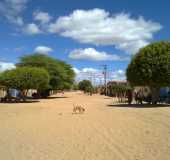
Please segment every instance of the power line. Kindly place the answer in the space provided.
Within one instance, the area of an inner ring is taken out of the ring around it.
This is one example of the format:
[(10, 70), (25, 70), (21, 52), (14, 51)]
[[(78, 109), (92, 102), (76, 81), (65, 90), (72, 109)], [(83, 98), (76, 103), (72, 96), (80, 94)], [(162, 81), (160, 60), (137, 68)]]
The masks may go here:
[(103, 69), (104, 80), (105, 90), (105, 95), (107, 95), (107, 65), (102, 65)]
[(98, 85), (102, 86), (101, 85), (105, 86), (106, 94), (107, 92), (107, 83), (109, 79), (110, 81), (113, 77), (112, 78), (113, 72), (114, 71), (109, 71), (108, 69), (108, 65), (99, 65), (103, 68), (101, 70), (93, 71), (80, 71), (78, 75), (80, 76), (77, 77), (78, 81), (80, 81), (84, 79), (87, 79), (91, 81), (93, 85)]

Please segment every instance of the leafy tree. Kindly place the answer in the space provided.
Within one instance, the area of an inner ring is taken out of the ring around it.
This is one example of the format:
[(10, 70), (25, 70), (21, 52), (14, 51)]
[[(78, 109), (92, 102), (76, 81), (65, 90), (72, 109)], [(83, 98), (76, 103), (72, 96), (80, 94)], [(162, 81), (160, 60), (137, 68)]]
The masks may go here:
[(76, 83), (74, 83), (72, 87), (73, 90), (78, 90), (79, 88), (78, 84)]
[(85, 92), (92, 92), (93, 88), (91, 81), (87, 80), (82, 80), (84, 81), (80, 81), (78, 85), (80, 90), (84, 91)]
[(62, 61), (59, 61), (59, 63), (63, 69), (61, 81), (62, 85), (61, 83), (61, 89), (71, 89), (71, 88), (74, 84), (75, 73), (74, 72), (71, 65), (68, 64)]
[(32, 54), (34, 55), (25, 56), (21, 57), (21, 60), (19, 64), (17, 65), (21, 67), (26, 66), (36, 67), (43, 68), (48, 71), (48, 72), (50, 76), (49, 90), (52, 89), (52, 90), (59, 89), (70, 89), (73, 84), (75, 75), (74, 71), (72, 70), (72, 66), (62, 61), (54, 59), (48, 56), (44, 55), (36, 54)]
[(159, 93), (160, 87), (165, 87), (170, 86), (170, 42), (168, 41), (163, 41), (161, 42), (157, 42), (149, 45), (141, 49), (132, 59), (127, 69), (127, 80), (134, 86), (149, 86), (151, 91), (152, 97), (152, 103), (155, 104), (157, 103), (159, 97)]
[(24, 96), (25, 96), (28, 90), (31, 89), (43, 90), (47, 88), (49, 83), (49, 75), (47, 71), (41, 68), (29, 67), (18, 67), (18, 68), (6, 71), (0, 74), (0, 84), (6, 87), (8, 91), (9, 88), (16, 89), (20, 90), (23, 95)]

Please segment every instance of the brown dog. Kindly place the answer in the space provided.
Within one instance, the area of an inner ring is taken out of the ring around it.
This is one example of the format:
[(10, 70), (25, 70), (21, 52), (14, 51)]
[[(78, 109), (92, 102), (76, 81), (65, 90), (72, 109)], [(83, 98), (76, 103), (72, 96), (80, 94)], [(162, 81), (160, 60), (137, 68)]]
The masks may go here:
[(84, 108), (81, 106), (73, 104), (73, 113), (77, 114), (75, 113), (83, 114), (85, 112), (85, 108)]

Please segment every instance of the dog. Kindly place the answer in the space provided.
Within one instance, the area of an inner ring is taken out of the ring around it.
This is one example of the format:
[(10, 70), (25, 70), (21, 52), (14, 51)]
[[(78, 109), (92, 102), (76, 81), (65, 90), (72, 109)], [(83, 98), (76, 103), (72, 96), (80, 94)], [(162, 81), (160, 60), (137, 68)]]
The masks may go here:
[(85, 108), (81, 107), (83, 106), (73, 104), (73, 113), (76, 114), (76, 113), (83, 114), (85, 112)]

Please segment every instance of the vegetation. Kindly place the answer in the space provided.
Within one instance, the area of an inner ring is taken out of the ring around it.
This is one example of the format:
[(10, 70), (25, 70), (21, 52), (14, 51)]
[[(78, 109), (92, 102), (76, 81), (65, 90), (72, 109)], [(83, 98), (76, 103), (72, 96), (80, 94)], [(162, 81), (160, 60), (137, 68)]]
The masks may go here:
[(76, 91), (77, 90), (79, 90), (79, 87), (77, 83), (74, 83), (72, 87), (72, 89)]
[(62, 61), (54, 59), (48, 56), (44, 55), (36, 54), (31, 55), (22, 57), (20, 63), (16, 66), (23, 67), (27, 66), (30, 67), (36, 67), (45, 69), (49, 74), (50, 75), (50, 79), (49, 86), (48, 90), (56, 90), (61, 89), (59, 90), (69, 89), (71, 88), (74, 82), (75, 73), (74, 72), (72, 69), (72, 66)]
[(0, 84), (6, 87), (8, 92), (9, 89), (15, 89), (19, 90), (24, 97), (29, 89), (35, 89), (38, 91), (37, 94), (38, 97), (45, 97), (49, 96), (50, 90), (61, 90), (68, 89), (72, 88), (74, 81), (75, 74), (70, 65), (62, 61), (54, 59), (48, 56), (44, 55), (36, 54), (32, 54), (34, 55), (25, 56), (21, 57), (20, 63), (16, 64), (16, 69), (6, 71), (0, 74)]
[(170, 86), (170, 42), (166, 41), (162, 41), (164, 42), (157, 42), (149, 45), (141, 49), (132, 59), (127, 69), (127, 80), (134, 86), (149, 86), (151, 91), (152, 99), (152, 103), (155, 104), (157, 103), (159, 96), (159, 91), (161, 87), (165, 87)]
[(108, 87), (108, 91), (110, 96), (117, 97), (124, 97), (129, 90), (132, 90), (132, 87), (130, 85), (126, 84), (116, 83), (111, 83), (113, 84), (109, 84)]
[(29, 67), (18, 67), (18, 68), (6, 71), (0, 74), (0, 84), (6, 87), (8, 92), (8, 89), (13, 88), (11, 89), (16, 89), (21, 91), (21, 96), (25, 97), (26, 94), (29, 89), (46, 90), (44, 89), (48, 88), (49, 80), (49, 75), (47, 71), (41, 68)]
[(92, 93), (93, 91), (93, 86), (91, 82), (92, 81), (86, 80), (82, 80), (84, 81), (80, 81), (78, 85), (79, 89), (85, 92), (86, 94), (86, 92), (89, 93), (87, 92)]
[[(117, 97), (119, 102), (126, 102), (128, 97), (128, 100), (130, 100), (129, 104), (130, 102), (131, 104), (132, 98), (132, 91), (133, 89), (128, 83), (124, 82), (125, 83), (119, 82), (121, 83), (117, 82), (108, 82), (107, 87), (107, 95), (113, 97)], [(102, 88), (105, 90), (105, 87)]]

